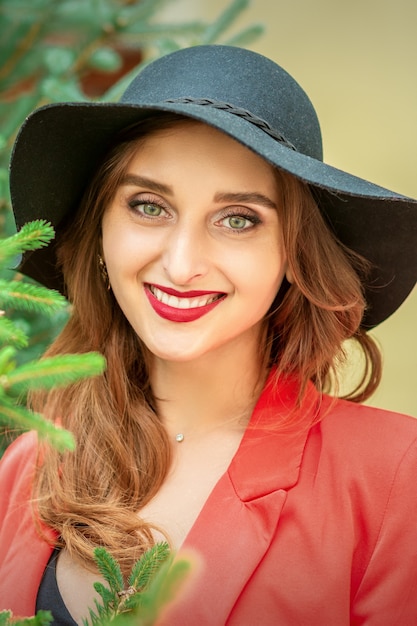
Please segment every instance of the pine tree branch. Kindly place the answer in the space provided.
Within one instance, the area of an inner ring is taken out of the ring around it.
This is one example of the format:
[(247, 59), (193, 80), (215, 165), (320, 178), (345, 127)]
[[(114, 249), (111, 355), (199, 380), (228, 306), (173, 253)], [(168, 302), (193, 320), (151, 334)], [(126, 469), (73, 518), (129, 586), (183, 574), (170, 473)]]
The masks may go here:
[(5, 392), (13, 396), (18, 396), (24, 394), (30, 389), (43, 389), (48, 390), (60, 386), (66, 386), (86, 377), (101, 374), (105, 368), (105, 358), (98, 353), (91, 352), (84, 354), (78, 354), (60, 355), (27, 363), (17, 368), (9, 374), (5, 374), (0, 377), (0, 384)]
[(40, 610), (34, 617), (26, 618), (22, 619), (14, 618), (11, 611), (0, 611), (0, 626), (47, 626), (52, 623), (53, 619), (52, 615), (50, 611), (44, 611)]
[(140, 560), (138, 560), (133, 568), (128, 581), (129, 586), (137, 590), (142, 590), (146, 588), (152, 578), (164, 562), (168, 559), (170, 552), (169, 547), (167, 543), (158, 543), (147, 551)]
[(4, 309), (16, 309), (34, 312), (38, 312), (45, 315), (51, 315), (68, 305), (66, 298), (55, 291), (36, 285), (20, 281), (8, 281), (0, 278), (0, 306)]
[(41, 27), (41, 23), (34, 23), (29, 28), (24, 38), (21, 38), (14, 53), (7, 61), (0, 70), (0, 80), (4, 80), (15, 68), (21, 58), (30, 50), (40, 31)]
[(14, 403), (8, 398), (4, 396), (0, 398), (0, 422), (11, 427), (24, 430), (36, 430), (41, 438), (45, 438), (60, 451), (75, 449), (75, 441), (73, 435), (69, 432), (53, 424), (42, 416)]
[(28, 343), (28, 339), (24, 331), (17, 326), (13, 321), (5, 317), (0, 317), (0, 346), (6, 343), (14, 347), (18, 348), (22, 348), (27, 347)]
[(25, 224), (17, 233), (1, 240), (0, 251), (0, 264), (4, 264), (9, 259), (14, 257), (22, 252), (41, 248), (49, 244), (55, 235), (54, 229), (50, 223), (45, 220), (35, 220)]
[[(136, 562), (128, 579), (131, 584), (127, 589), (123, 589), (123, 579), (120, 567), (116, 560), (103, 548), (97, 548), (94, 552), (97, 565), (110, 587), (106, 587), (101, 583), (95, 583), (94, 587), (102, 599), (102, 604), (95, 599), (95, 611), (89, 608), (89, 619), (83, 619), (84, 626), (151, 626), (156, 623), (161, 611), (177, 594), (191, 570), (191, 562), (184, 559), (179, 559), (174, 562), (174, 558), (166, 541), (154, 545)], [(143, 586), (137, 588), (134, 584)]]
[(211, 44), (218, 40), (221, 35), (226, 31), (237, 18), (243, 10), (247, 8), (249, 4), (249, 0), (234, 0), (223, 12), (216, 21), (209, 25), (202, 36), (202, 44)]
[[(183, 559), (174, 560), (172, 555), (160, 568), (152, 580), (148, 588), (137, 598), (140, 600), (134, 612), (136, 619), (133, 623), (137, 626), (149, 626), (156, 623), (162, 607), (164, 607), (177, 598), (186, 580), (190, 575), (192, 568), (192, 564), (189, 560)], [(135, 600), (133, 595), (132, 600), (132, 605)]]
[(120, 566), (114, 558), (103, 548), (96, 548), (94, 552), (97, 565), (100, 572), (108, 584), (112, 593), (116, 598), (118, 593), (122, 591), (124, 587), (124, 581)]

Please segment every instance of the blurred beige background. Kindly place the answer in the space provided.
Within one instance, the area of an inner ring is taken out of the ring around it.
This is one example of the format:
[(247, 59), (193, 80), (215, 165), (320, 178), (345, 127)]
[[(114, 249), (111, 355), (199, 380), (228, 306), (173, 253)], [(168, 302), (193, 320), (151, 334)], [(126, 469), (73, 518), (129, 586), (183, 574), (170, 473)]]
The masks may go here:
[[(401, 193), (417, 198), (417, 4), (415, 0), (265, 0), (252, 0), (248, 9), (243, 12), (235, 27), (228, 34), (255, 22), (264, 23), (265, 34), (248, 47), (275, 60), (297, 79), (310, 96), (318, 113), (322, 128), (326, 162)], [(385, 364), (382, 385), (369, 403), (378, 406), (417, 416), (417, 288), (397, 312), (372, 332), (382, 346)], [(214, 19), (230, 4), (229, 0), (176, 0), (169, 4), (163, 17), (171, 19)]]

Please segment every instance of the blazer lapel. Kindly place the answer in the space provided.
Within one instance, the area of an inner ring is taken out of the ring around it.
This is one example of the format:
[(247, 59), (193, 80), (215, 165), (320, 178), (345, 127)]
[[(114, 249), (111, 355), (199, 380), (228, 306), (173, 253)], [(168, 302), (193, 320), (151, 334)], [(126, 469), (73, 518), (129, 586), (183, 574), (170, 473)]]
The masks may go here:
[(296, 408), (297, 386), (289, 381), (281, 383), (276, 391), (271, 376), (259, 399), (239, 448), (227, 471), (214, 488), (183, 545), (183, 552), (196, 553), (199, 565), (193, 579), (177, 603), (173, 605), (161, 623), (165, 625), (200, 626), (214, 626), (224, 624), (242, 590), (268, 549), (276, 531), (289, 488), (296, 484), (307, 435), (318, 409), (318, 395), (312, 385), (308, 387), (301, 408)]

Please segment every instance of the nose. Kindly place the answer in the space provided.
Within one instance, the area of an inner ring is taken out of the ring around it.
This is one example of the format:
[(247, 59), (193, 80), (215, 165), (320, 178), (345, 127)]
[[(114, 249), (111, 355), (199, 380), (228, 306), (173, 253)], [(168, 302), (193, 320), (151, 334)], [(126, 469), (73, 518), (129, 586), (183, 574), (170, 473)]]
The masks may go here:
[(204, 234), (196, 226), (191, 223), (178, 224), (171, 231), (167, 239), (163, 254), (163, 264), (164, 270), (169, 279), (173, 284), (180, 285), (185, 285), (190, 284), (194, 280), (205, 276), (209, 268), (210, 263), (210, 259), (207, 240)]

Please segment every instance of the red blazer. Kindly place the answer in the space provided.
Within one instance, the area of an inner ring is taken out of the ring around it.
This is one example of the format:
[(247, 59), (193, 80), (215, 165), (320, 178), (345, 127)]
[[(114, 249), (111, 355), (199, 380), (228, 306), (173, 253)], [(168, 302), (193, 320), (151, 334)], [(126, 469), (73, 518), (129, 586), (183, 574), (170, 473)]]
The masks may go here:
[[(347, 625), (388, 626), (417, 626), (417, 419), (338, 400), (334, 403), (327, 397), (321, 398), (310, 385), (300, 411), (295, 411), (295, 386), (289, 383), (276, 393), (269, 384), (261, 395), (239, 449), (226, 472), (213, 490), (183, 545), (198, 552), (203, 564), (188, 590), (160, 621), (165, 626), (254, 626), (342, 626)], [(34, 435), (25, 435), (8, 449), (0, 468), (0, 609), (11, 608), (17, 616), (34, 614), (37, 591), (51, 548), (37, 532), (28, 500), (35, 455)], [(286, 426), (279, 425), (289, 413), (292, 421)], [(312, 423), (319, 410), (320, 422)]]

